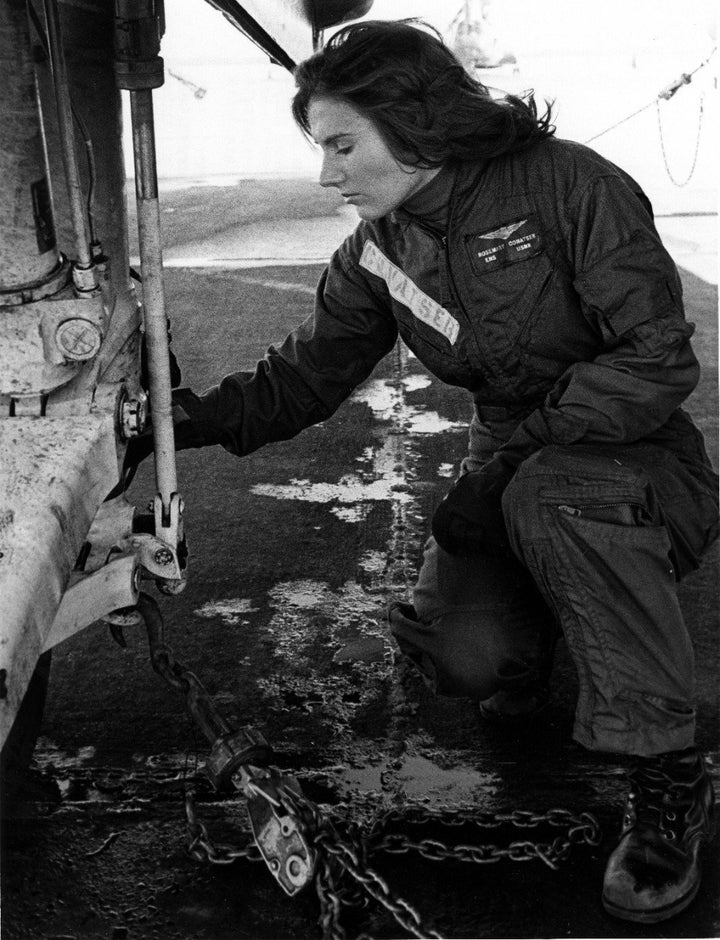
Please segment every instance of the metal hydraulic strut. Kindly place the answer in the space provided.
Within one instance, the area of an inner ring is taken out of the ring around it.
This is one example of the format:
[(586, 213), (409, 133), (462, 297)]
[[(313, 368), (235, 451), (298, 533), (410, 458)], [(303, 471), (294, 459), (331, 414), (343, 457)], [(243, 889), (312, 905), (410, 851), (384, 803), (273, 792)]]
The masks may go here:
[[(163, 0), (115, 0), (115, 70), (118, 87), (129, 91), (130, 97), (139, 242), (143, 288), (144, 325), (150, 383), (149, 393), (155, 456), (157, 496), (154, 501), (155, 535), (172, 547), (184, 544), (183, 503), (178, 491), (172, 413), (171, 375), (168, 330), (165, 302), (152, 90), (164, 83), (163, 59), (159, 56), (160, 41), (165, 29)], [(184, 588), (184, 562), (174, 555), (175, 571), (159, 586), (167, 593), (174, 593)]]

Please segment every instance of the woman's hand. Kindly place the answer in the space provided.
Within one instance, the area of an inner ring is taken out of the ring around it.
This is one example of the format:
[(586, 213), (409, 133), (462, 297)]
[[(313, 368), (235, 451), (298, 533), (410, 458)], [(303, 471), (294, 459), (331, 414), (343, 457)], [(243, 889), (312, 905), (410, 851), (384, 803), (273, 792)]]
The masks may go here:
[[(176, 451), (222, 443), (227, 435), (223, 430), (217, 428), (203, 416), (201, 399), (187, 387), (172, 390), (172, 416)], [(125, 467), (137, 467), (154, 449), (152, 426), (152, 415), (150, 414), (144, 431), (139, 436), (129, 439), (125, 460)]]

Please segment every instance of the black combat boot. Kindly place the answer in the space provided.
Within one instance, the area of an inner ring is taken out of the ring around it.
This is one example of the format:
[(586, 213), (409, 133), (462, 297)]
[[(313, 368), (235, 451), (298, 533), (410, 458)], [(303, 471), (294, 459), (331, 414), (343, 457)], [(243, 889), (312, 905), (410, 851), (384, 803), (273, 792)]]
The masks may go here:
[(619, 844), (610, 857), (605, 873), (602, 898), (604, 907), (611, 914), (624, 920), (652, 923), (667, 919), (686, 908), (697, 894), (701, 876), (699, 854), (703, 843), (712, 837), (714, 793), (702, 756), (693, 748), (640, 759), (629, 773), (630, 786)]
[(548, 704), (550, 697), (549, 687), (540, 683), (536, 683), (516, 690), (500, 690), (489, 698), (478, 703), (479, 714), (482, 719), (493, 724), (519, 724), (535, 716)]

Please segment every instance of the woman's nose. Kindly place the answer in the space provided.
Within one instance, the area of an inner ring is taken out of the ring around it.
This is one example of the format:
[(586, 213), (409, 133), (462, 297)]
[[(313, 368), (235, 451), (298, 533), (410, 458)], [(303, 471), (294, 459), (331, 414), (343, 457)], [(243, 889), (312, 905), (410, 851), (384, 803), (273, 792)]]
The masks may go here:
[(341, 171), (333, 154), (326, 154), (323, 158), (319, 180), (320, 187), (328, 187), (339, 186), (345, 176)]

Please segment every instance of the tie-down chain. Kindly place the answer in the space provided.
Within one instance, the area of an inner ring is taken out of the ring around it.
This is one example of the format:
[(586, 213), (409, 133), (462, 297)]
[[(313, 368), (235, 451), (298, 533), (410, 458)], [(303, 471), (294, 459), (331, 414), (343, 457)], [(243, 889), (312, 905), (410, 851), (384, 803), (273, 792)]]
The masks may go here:
[[(154, 599), (142, 594), (137, 608), (147, 628), (152, 666), (158, 674), (185, 695), (186, 708), (212, 745), (204, 770), (218, 792), (238, 791), (244, 794), (254, 842), (241, 847), (215, 842), (197, 816), (193, 789), (186, 792), (186, 813), (190, 838), (188, 851), (194, 858), (217, 864), (229, 864), (240, 858), (250, 861), (263, 860), (286, 894), (293, 896), (313, 883), (320, 903), (320, 922), (324, 940), (344, 940), (346, 933), (341, 924), (343, 909), (367, 904), (371, 898), (383, 906), (406, 932), (416, 938), (438, 938), (440, 934), (424, 926), (415, 908), (392, 891), (385, 880), (368, 864), (372, 855), (416, 852), (431, 861), (452, 860), (487, 864), (506, 859), (519, 862), (537, 859), (554, 869), (567, 858), (575, 844), (597, 845), (600, 841), (599, 822), (588, 812), (574, 814), (565, 809), (552, 809), (543, 813), (521, 810), (487, 813), (474, 806), (407, 806), (384, 813), (364, 832), (352, 821), (333, 817), (334, 811), (321, 809), (304, 795), (297, 779), (273, 766), (273, 752), (260, 733), (248, 727), (233, 731), (218, 713), (198, 677), (175, 659), (165, 640), (162, 617)], [(546, 826), (558, 833), (551, 841), (513, 840), (506, 847), (493, 844), (448, 844), (435, 838), (412, 838), (401, 832), (388, 831), (409, 824), (415, 827), (436, 826), (488, 829), (504, 826), (525, 830)]]

